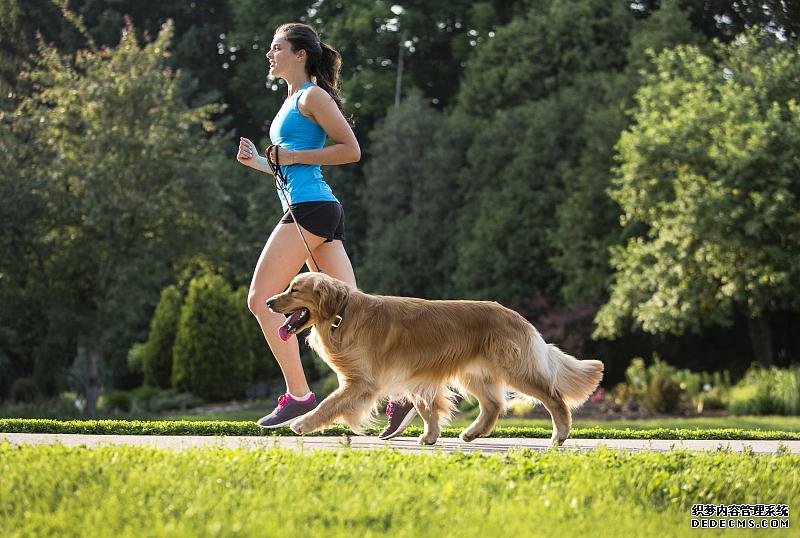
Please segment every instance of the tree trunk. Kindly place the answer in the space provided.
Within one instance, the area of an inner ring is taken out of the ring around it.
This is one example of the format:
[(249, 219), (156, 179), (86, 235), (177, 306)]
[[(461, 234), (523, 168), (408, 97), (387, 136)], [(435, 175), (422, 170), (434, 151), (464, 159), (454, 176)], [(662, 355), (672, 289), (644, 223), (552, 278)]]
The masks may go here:
[(772, 329), (767, 313), (755, 318), (748, 317), (748, 330), (751, 344), (755, 359), (760, 363), (764, 365), (774, 365), (775, 356)]
[(97, 343), (89, 345), (86, 386), (86, 411), (88, 418), (96, 418), (97, 414), (96, 406), (100, 391), (100, 379), (99, 374), (101, 361), (103, 360), (103, 354), (101, 346)]

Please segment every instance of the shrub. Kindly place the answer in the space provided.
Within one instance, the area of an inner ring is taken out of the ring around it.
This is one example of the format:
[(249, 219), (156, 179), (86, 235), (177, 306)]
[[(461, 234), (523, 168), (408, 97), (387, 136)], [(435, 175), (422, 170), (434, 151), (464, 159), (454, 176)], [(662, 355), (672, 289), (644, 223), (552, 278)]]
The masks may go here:
[(24, 418), (39, 419), (52, 419), (65, 420), (83, 418), (83, 413), (82, 409), (78, 404), (83, 402), (76, 400), (75, 395), (69, 396), (63, 393), (61, 396), (44, 399), (40, 398), (33, 402), (21, 402), (0, 406), (0, 417), (16, 418), (20, 419)]
[(223, 400), (241, 396), (250, 382), (252, 370), (252, 355), (247, 345), (243, 329), (241, 307), (235, 304), (234, 295), (223, 279), (217, 275), (205, 275), (192, 279), (186, 299), (182, 308), (173, 353), (172, 385), (176, 388), (193, 393), (207, 400)]
[(651, 367), (649, 373), (648, 389), (645, 401), (649, 408), (654, 411), (660, 413), (671, 413), (678, 410), (681, 393), (681, 388), (680, 384), (674, 377), (676, 372), (675, 368), (660, 360), (657, 360)]
[(179, 290), (174, 286), (167, 286), (162, 292), (151, 322), (149, 335), (141, 352), (141, 361), (145, 384), (163, 388), (171, 388), (171, 378), (173, 363), (173, 351), (181, 310), (182, 297)]
[(150, 402), (150, 412), (157, 412), (188, 409), (202, 405), (204, 400), (193, 394), (185, 392), (177, 392), (173, 390), (160, 391)]
[(116, 412), (129, 413), (132, 409), (132, 397), (128, 392), (122, 391), (111, 391), (103, 395), (102, 395), (98, 403), (98, 408), (99, 408), (106, 412)]
[(653, 364), (646, 366), (644, 359), (637, 357), (632, 360), (626, 371), (626, 381), (615, 386), (612, 392), (614, 405), (619, 409), (636, 411), (643, 405), (655, 412), (668, 413), (683, 409), (701, 412), (705, 409), (723, 409), (727, 406), (730, 377), (728, 372), (693, 372), (687, 369), (678, 370), (656, 357)]
[(135, 412), (146, 412), (150, 411), (151, 405), (151, 401), (162, 391), (156, 387), (144, 385), (146, 386), (139, 387), (131, 391), (132, 403), (132, 410)]
[(132, 408), (134, 412), (141, 413), (155, 413), (177, 409), (181, 410), (199, 406), (205, 402), (202, 399), (195, 395), (170, 389), (165, 390), (150, 386), (144, 386), (136, 389), (130, 393), (132, 398)]
[(636, 398), (640, 400), (644, 400), (646, 396), (649, 381), (648, 370), (645, 365), (644, 359), (640, 357), (635, 357), (631, 362), (625, 373), (626, 379), (630, 389), (630, 393)]
[(132, 345), (127, 354), (127, 363), (128, 369), (133, 372), (143, 373), (143, 356), (147, 345), (143, 342), (137, 342)]
[(758, 415), (774, 414), (787, 415), (800, 415), (800, 365), (783, 370), (775, 367), (765, 368), (755, 362), (748, 370), (743, 378), (731, 389), (730, 396), (729, 410), (732, 414), (739, 415), (751, 414)]
[(22, 377), (15, 380), (11, 387), (10, 392), (11, 400), (15, 402), (24, 403), (31, 403), (37, 400), (39, 393), (38, 387), (33, 379), (28, 377)]

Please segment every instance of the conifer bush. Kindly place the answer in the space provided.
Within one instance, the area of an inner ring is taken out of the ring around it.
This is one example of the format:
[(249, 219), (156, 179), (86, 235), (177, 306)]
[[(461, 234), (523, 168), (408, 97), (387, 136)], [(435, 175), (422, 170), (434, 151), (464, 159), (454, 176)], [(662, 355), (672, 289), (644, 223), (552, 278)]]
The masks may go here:
[(182, 297), (176, 286), (169, 286), (162, 290), (159, 302), (156, 308), (151, 322), (149, 335), (141, 354), (141, 361), (145, 384), (161, 388), (170, 388), (173, 358), (173, 351), (181, 310)]
[(252, 370), (252, 355), (246, 343), (241, 316), (232, 292), (220, 275), (207, 274), (195, 278), (191, 281), (185, 303), (182, 308), (173, 353), (172, 383), (175, 388), (190, 392), (206, 400), (225, 400), (242, 396), (250, 381)]

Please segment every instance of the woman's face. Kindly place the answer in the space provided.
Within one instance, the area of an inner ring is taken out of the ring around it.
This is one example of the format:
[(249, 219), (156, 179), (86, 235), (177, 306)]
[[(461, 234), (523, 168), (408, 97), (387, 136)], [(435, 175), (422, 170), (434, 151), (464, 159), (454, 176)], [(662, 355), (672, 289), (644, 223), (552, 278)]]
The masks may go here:
[(273, 39), (269, 51), (266, 55), (269, 63), (269, 74), (276, 77), (285, 78), (285, 75), (298, 67), (303, 68), (302, 55), (303, 51), (292, 51), (291, 43), (285, 39), (284, 34), (276, 34)]

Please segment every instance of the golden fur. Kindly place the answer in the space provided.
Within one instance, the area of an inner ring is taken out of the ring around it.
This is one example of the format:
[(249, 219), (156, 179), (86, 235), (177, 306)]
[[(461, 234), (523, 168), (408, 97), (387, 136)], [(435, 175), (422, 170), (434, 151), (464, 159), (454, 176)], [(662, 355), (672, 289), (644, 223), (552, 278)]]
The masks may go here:
[[(553, 418), (552, 443), (562, 444), (571, 429), (571, 408), (577, 407), (589, 397), (602, 378), (603, 364), (596, 360), (579, 360), (544, 342), (537, 330), (519, 314), (494, 302), (478, 301), (434, 301), (412, 298), (370, 295), (321, 273), (305, 273), (297, 276), (286, 291), (271, 298), (268, 303), (274, 311), (288, 314), (306, 307), (311, 314), (299, 331), (313, 325), (308, 341), (311, 347), (337, 374), (340, 386), (313, 411), (291, 425), (296, 433), (306, 433), (325, 428), (335, 421), (344, 422), (356, 431), (370, 418), (376, 402), (390, 394), (407, 394), (426, 424), (420, 443), (434, 444), (440, 433), (440, 422), (449, 418), (452, 410), (451, 386), (466, 395), (473, 395), (480, 404), (480, 415), (459, 436), (465, 441), (489, 435), (500, 415), (504, 412), (506, 386), (542, 402)], [(342, 318), (338, 328), (333, 327), (340, 313)]]

